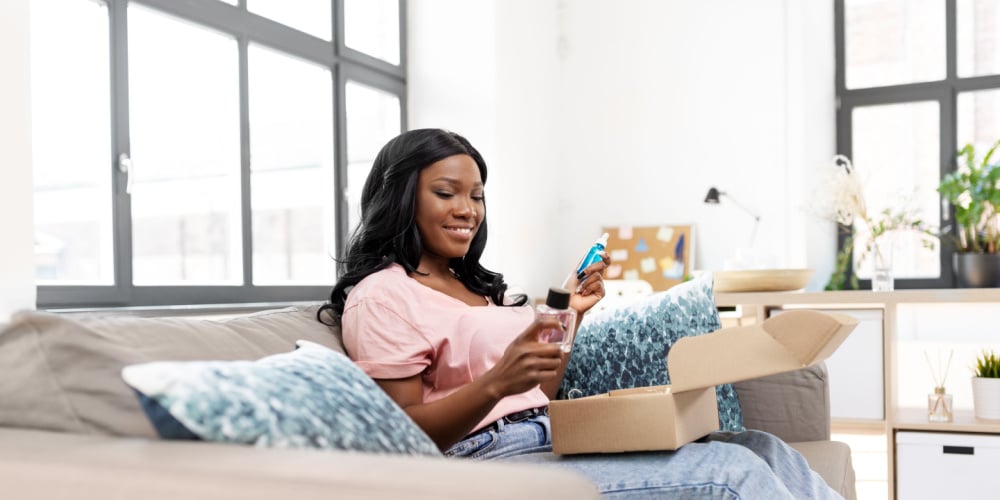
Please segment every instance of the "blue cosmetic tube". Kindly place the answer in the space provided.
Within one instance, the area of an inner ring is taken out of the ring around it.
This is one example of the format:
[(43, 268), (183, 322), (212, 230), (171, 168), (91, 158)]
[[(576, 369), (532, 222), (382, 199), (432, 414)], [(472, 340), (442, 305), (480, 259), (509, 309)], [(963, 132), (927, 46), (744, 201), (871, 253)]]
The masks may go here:
[(588, 251), (586, 255), (576, 270), (576, 274), (578, 275), (584, 271), (587, 267), (601, 259), (600, 252), (604, 251), (608, 242), (609, 234), (607, 233), (603, 233), (600, 238), (597, 239), (593, 245)]

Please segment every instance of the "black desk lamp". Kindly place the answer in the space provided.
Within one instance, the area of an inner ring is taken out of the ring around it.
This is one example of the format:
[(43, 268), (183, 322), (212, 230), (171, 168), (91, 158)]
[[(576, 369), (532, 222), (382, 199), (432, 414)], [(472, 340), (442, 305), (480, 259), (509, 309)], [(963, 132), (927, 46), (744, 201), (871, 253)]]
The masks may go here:
[(714, 187), (711, 187), (706, 196), (704, 202), (707, 204), (719, 204), (722, 196), (725, 196), (736, 205), (754, 218), (754, 224), (750, 240), (749, 248), (752, 248), (754, 243), (760, 219), (760, 216), (750, 210), (730, 195), (725, 192), (721, 191)]

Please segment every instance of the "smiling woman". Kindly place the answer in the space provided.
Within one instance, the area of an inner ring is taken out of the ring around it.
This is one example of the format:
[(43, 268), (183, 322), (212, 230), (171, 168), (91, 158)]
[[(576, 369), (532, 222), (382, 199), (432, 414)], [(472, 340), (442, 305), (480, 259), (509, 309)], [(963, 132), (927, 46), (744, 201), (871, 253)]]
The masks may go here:
[(485, 247), (487, 228), (483, 190), (487, 178), (485, 162), (479, 152), (461, 135), (437, 129), (421, 129), (404, 133), (389, 141), (376, 156), (361, 194), (362, 217), (339, 266), (340, 279), (332, 290), (330, 303), (325, 306), (339, 316), (343, 313), (348, 291), (367, 276), (396, 264), (421, 279), (433, 279), (441, 283), (454, 282), (476, 295), (475, 302), (480, 305), (486, 296), (496, 304), (502, 304), (506, 288), (501, 275), (485, 270), (478, 261)]
[[(423, 129), (403, 133), (386, 143), (375, 160), (362, 192), (360, 223), (341, 262), (341, 278), (332, 290), (330, 302), (319, 309), (318, 318), (341, 327), (345, 349), (355, 363), (451, 458), (508, 459), (573, 470), (589, 477), (603, 493), (625, 498), (663, 496), (770, 498), (837, 498), (818, 475), (810, 470), (804, 458), (775, 436), (757, 431), (713, 435), (672, 452), (613, 455), (553, 456), (548, 407), (563, 378), (569, 357), (560, 344), (543, 341), (543, 331), (563, 328), (555, 317), (534, 314), (523, 296), (507, 297), (503, 276), (483, 268), (479, 261), (487, 240), (487, 222), (484, 195), (487, 165), (465, 138), (445, 130)], [(599, 259), (568, 279), (569, 305), (580, 316), (595, 306), (605, 295), (603, 275), (611, 259), (601, 250)], [(640, 318), (656, 326), (664, 323), (666, 312)]]

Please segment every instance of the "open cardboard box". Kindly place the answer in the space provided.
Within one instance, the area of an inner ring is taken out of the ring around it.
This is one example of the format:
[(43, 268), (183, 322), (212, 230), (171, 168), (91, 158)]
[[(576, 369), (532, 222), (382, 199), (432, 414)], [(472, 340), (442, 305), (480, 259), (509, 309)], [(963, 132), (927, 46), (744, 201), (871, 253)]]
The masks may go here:
[(797, 309), (775, 316), (755, 325), (725, 328), (709, 334), (679, 339), (670, 349), (666, 363), (671, 379), (671, 385), (627, 389), (578, 399), (551, 401), (550, 406), (553, 451), (558, 454), (660, 450), (674, 450), (719, 429), (719, 422), (715, 386), (795, 370), (819, 363), (831, 355), (855, 328), (858, 320), (846, 315)]

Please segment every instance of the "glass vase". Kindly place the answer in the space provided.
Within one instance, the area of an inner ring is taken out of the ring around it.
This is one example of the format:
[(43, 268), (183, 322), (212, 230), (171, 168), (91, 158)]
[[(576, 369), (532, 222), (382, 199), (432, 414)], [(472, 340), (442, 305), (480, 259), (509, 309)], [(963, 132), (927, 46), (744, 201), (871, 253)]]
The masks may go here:
[(893, 260), (893, 246), (894, 240), (889, 233), (880, 236), (873, 241), (871, 260), (873, 266), (871, 279), (872, 291), (894, 291)]

